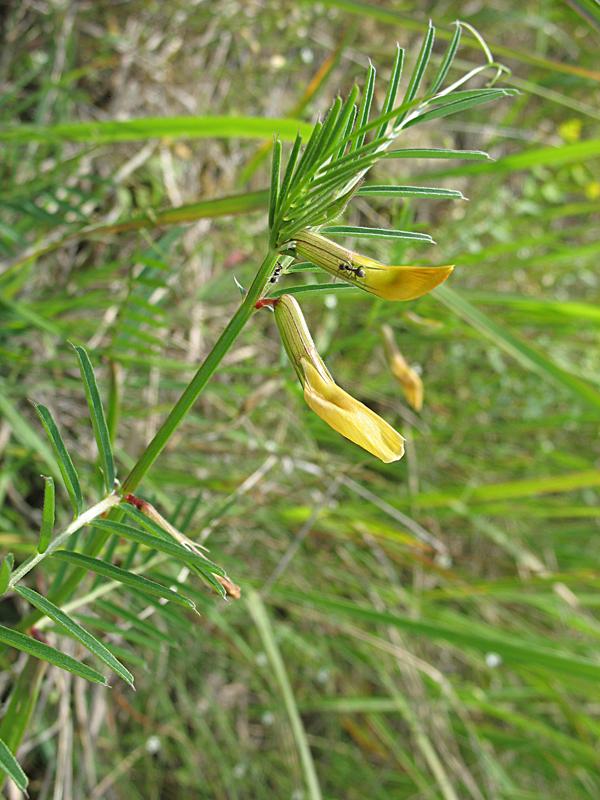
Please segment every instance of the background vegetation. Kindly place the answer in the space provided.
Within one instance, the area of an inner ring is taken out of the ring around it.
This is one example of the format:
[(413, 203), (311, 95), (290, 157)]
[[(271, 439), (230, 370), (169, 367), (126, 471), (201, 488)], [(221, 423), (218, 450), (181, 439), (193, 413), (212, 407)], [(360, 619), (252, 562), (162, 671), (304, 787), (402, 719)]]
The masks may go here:
[[(302, 299), (317, 345), (341, 383), (403, 431), (408, 449), (402, 462), (384, 466), (334, 433), (307, 409), (267, 312), (257, 315), (139, 491), (190, 535), (203, 541), (243, 592), (240, 601), (223, 601), (167, 560), (150, 573), (168, 585), (183, 579), (202, 616), (89, 577), (66, 610), (104, 641), (135, 675), (137, 692), (113, 676), (111, 691), (51, 666), (43, 675), (5, 649), (0, 680), (5, 714), (15, 678), (42, 688), (18, 758), (30, 779), (29, 795), (41, 798), (420, 798), (596, 798), (600, 795), (598, 659), (600, 559), (598, 441), (600, 390), (598, 239), (600, 129), (597, 15), (586, 2), (423, 3), (285, 2), (58, 3), (26, 0), (4, 6), (1, 73), (0, 358), (0, 549), (21, 560), (37, 548), (44, 481), (55, 465), (29, 397), (51, 407), (86, 487), (100, 486), (85, 397), (70, 340), (86, 346), (96, 370), (123, 475), (132, 466), (240, 301), (234, 278), (247, 286), (265, 249), (268, 169), (262, 137), (292, 135), (363, 74), (369, 58), (387, 76), (397, 41), (414, 55), (431, 16), (443, 38), (457, 16), (476, 26), (512, 75), (502, 81), (521, 95), (407, 132), (402, 145), (487, 149), (495, 162), (429, 161), (386, 163), (374, 176), (461, 189), (470, 200), (354, 201), (350, 223), (429, 231), (436, 248), (368, 245), (384, 262), (456, 263), (448, 288), (407, 304), (389, 304), (351, 291)], [(420, 415), (407, 408), (384, 357), (381, 327), (390, 323), (405, 357), (421, 366), (426, 399)], [(11, 628), (30, 610), (24, 599), (11, 594), (0, 605), (0, 623)], [(38, 635), (79, 660), (87, 655), (77, 642), (56, 634), (46, 617)], [(30, 586), (45, 595), (61, 571), (58, 563), (31, 573)], [(480, 64), (479, 44), (465, 36), (458, 65)], [(138, 552), (122, 541), (110, 555), (116, 564), (133, 564)], [(57, 528), (69, 522), (68, 498), (57, 482)], [(167, 116), (123, 128), (114, 121)], [(193, 116), (223, 115), (208, 128)], [(251, 129), (243, 115), (264, 119)], [(108, 120), (103, 127), (72, 125)]]

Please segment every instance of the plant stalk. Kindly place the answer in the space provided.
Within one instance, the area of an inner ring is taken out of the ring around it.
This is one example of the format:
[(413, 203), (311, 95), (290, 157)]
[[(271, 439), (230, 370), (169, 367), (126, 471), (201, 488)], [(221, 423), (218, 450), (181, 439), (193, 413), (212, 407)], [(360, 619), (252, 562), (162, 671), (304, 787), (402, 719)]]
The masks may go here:
[(99, 517), (112, 508), (118, 505), (121, 501), (121, 497), (116, 494), (111, 494), (104, 498), (99, 502), (89, 508), (75, 519), (65, 530), (52, 540), (45, 551), (41, 553), (37, 553), (26, 560), (15, 569), (10, 578), (8, 588), (12, 588), (17, 583), (31, 570), (41, 561), (62, 545), (72, 535), (83, 527)]
[[(199, 396), (220, 363), (255, 310), (255, 305), (263, 293), (268, 280), (278, 260), (278, 252), (269, 249), (244, 299), (211, 351), (194, 376), (159, 430), (130, 472), (122, 486), (122, 494), (133, 493), (137, 487)], [(87, 573), (81, 569), (75, 569), (50, 599), (57, 605), (61, 605), (70, 597)], [(95, 558), (107, 541), (108, 536), (105, 532), (96, 532), (97, 535), (85, 552)], [(33, 610), (19, 623), (19, 629), (26, 630), (44, 616), (39, 610)], [(28, 566), (27, 571), (36, 565), (27, 561)]]
[(277, 251), (269, 250), (241, 304), (216, 343), (169, 414), (165, 421), (136, 463), (123, 483), (122, 490), (124, 494), (134, 492), (159, 455), (194, 404), (218, 366), (235, 341), (255, 309), (255, 304), (260, 298), (265, 288), (268, 279), (277, 263), (278, 255)]

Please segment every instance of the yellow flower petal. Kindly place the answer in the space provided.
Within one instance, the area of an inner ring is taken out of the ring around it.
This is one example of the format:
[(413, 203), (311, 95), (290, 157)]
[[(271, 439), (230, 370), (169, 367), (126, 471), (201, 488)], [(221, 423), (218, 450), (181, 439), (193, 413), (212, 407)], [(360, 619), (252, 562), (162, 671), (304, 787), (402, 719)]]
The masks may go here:
[(302, 358), (302, 366), (305, 378), (304, 389), (304, 398), (310, 408), (333, 429), (384, 462), (389, 463), (400, 459), (404, 453), (404, 439), (396, 430), (369, 408), (346, 392), (331, 380), (326, 380), (308, 360)]
[(303, 231), (295, 237), (295, 249), (298, 256), (308, 260), (347, 282), (385, 299), (396, 301), (415, 299), (427, 293), (447, 279), (455, 267), (450, 265), (431, 267), (414, 266), (410, 265), (389, 266), (350, 250), (312, 231)]
[(422, 410), (423, 400), (423, 384), (419, 374), (400, 357), (401, 359), (393, 358), (390, 365), (392, 372), (401, 385), (407, 401), (409, 405), (417, 411)]
[(390, 369), (401, 385), (408, 403), (417, 411), (422, 410), (423, 398), (423, 384), (420, 376), (408, 363), (398, 348), (395, 341), (393, 331), (389, 325), (383, 325), (382, 330), (384, 338), (385, 348)]
[(305, 401), (312, 410), (335, 430), (386, 463), (400, 459), (404, 452), (404, 439), (398, 432), (374, 412), (346, 392), (337, 385), (317, 351), (299, 305), (292, 295), (282, 295), (274, 304), (274, 316), (285, 348), (303, 386)]
[[(445, 281), (453, 270), (453, 265), (433, 267), (403, 266), (383, 266), (373, 269), (366, 268), (363, 288), (372, 293), (387, 300), (404, 301), (415, 299), (424, 295)], [(352, 281), (361, 286), (361, 278)]]

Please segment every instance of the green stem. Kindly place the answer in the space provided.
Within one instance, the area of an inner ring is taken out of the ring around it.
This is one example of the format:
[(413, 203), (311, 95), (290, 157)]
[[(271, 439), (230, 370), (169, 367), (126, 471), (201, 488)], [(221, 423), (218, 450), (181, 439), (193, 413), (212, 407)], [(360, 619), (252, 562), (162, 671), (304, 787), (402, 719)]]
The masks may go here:
[(29, 558), (13, 571), (9, 581), (8, 588), (11, 589), (30, 571), (41, 561), (61, 546), (77, 531), (119, 504), (121, 501), (120, 495), (112, 494), (102, 499), (103, 500), (88, 509), (79, 516), (60, 534), (51, 541), (46, 550), (42, 553), (38, 552)]
[[(124, 482), (121, 492), (129, 493), (135, 490), (188, 412), (195, 402), (223, 358), (231, 347), (253, 312), (256, 303), (262, 295), (269, 277), (273, 271), (278, 259), (277, 252), (270, 250), (261, 265), (243, 301), (209, 354), (192, 379), (164, 423), (137, 462)], [(83, 570), (76, 568), (50, 599), (59, 606), (69, 598), (87, 573)], [(107, 540), (108, 534), (102, 532), (96, 535), (85, 550), (88, 555), (97, 556)], [(19, 624), (20, 630), (26, 630), (44, 615), (37, 610), (32, 610)]]
[[(274, 270), (278, 257), (277, 252), (269, 250), (256, 275), (244, 299), (211, 351), (190, 382), (155, 436), (137, 462), (124, 482), (122, 489), (123, 493), (133, 492), (139, 484), (194, 404), (218, 366), (237, 338), (255, 309), (255, 304), (262, 296), (269, 277)], [(29, 697), (30, 701), (22, 728), (15, 737), (15, 744), (19, 743), (35, 704), (36, 694), (31, 692), (30, 682), (25, 686), (19, 681), (13, 690), (10, 708), (18, 709)], [(58, 590), (56, 599), (62, 603), (69, 597), (86, 573), (78, 570)], [(21, 621), (20, 628), (28, 628), (44, 615), (36, 610)], [(95, 556), (106, 541), (106, 536), (100, 536), (90, 548)], [(23, 567), (18, 577), (21, 577), (40, 560), (36, 555)], [(24, 670), (39, 670), (39, 665), (30, 658)], [(70, 527), (64, 537), (72, 533)], [(41, 671), (35, 673), (41, 678)]]
[(122, 489), (123, 493), (134, 492), (175, 431), (192, 407), (222, 360), (233, 344), (254, 311), (255, 303), (260, 299), (268, 279), (276, 264), (278, 256), (277, 252), (270, 250), (267, 254), (250, 287), (243, 301), (209, 354), (196, 373), (162, 425), (125, 480)]

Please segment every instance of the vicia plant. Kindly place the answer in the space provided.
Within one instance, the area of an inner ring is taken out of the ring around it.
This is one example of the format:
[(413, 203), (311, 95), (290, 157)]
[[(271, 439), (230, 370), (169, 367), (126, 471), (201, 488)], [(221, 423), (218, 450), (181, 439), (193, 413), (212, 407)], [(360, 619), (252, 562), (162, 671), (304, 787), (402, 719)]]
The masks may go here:
[[(111, 650), (71, 616), (72, 610), (91, 605), (117, 586), (142, 597), (194, 608), (192, 600), (156, 575), (156, 567), (167, 558), (182, 563), (186, 574), (196, 574), (222, 595), (239, 596), (239, 591), (221, 568), (208, 559), (202, 547), (162, 517), (152, 505), (135, 494), (137, 488), (196, 400), (248, 321), (259, 308), (272, 307), (283, 344), (300, 381), (307, 405), (335, 430), (386, 463), (403, 455), (403, 437), (378, 415), (340, 388), (319, 356), (295, 297), (305, 286), (277, 289), (274, 284), (288, 273), (320, 268), (336, 279), (310, 288), (330, 292), (342, 283), (391, 301), (413, 300), (434, 288), (450, 276), (453, 266), (388, 266), (344, 247), (329, 237), (381, 237), (431, 243), (431, 236), (418, 232), (343, 226), (337, 221), (353, 197), (462, 198), (455, 189), (364, 183), (369, 170), (382, 159), (442, 158), (487, 159), (486, 153), (428, 148), (390, 149), (404, 129), (455, 114), (510, 94), (511, 90), (493, 87), (463, 88), (467, 82), (491, 68), (494, 82), (502, 71), (479, 36), (471, 27), (457, 22), (453, 38), (435, 71), (430, 66), (435, 30), (430, 26), (399, 101), (405, 51), (398, 48), (380, 113), (373, 115), (375, 68), (370, 64), (362, 92), (355, 86), (345, 101), (337, 98), (322, 121), (317, 122), (306, 144), (298, 134), (284, 164), (282, 142), (274, 142), (269, 209), (269, 234), (266, 254), (237, 311), (154, 437), (123, 481), (119, 482), (112, 454), (111, 435), (91, 363), (83, 347), (75, 347), (99, 455), (105, 493), (87, 508), (78, 474), (49, 409), (35, 406), (56, 458), (56, 476), (61, 478), (73, 506), (74, 519), (63, 531), (55, 533), (54, 478), (46, 477), (42, 527), (36, 552), (15, 568), (11, 555), (0, 566), (0, 594), (15, 593), (33, 608), (15, 629), (0, 626), (0, 644), (26, 653), (31, 657), (15, 684), (0, 730), (0, 767), (24, 784), (13, 757), (34, 706), (43, 666), (48, 662), (95, 683), (107, 682), (102, 672), (56, 649), (43, 638), (42, 630), (52, 625), (74, 638), (107, 668), (132, 685), (134, 677)], [(463, 28), (481, 41), (486, 63), (448, 82)], [(23, 585), (23, 577), (47, 559), (58, 567), (47, 597)], [(124, 539), (131, 547), (118, 566), (113, 563), (116, 547)], [(90, 572), (97, 577), (86, 593), (72, 599), (80, 584)]]

